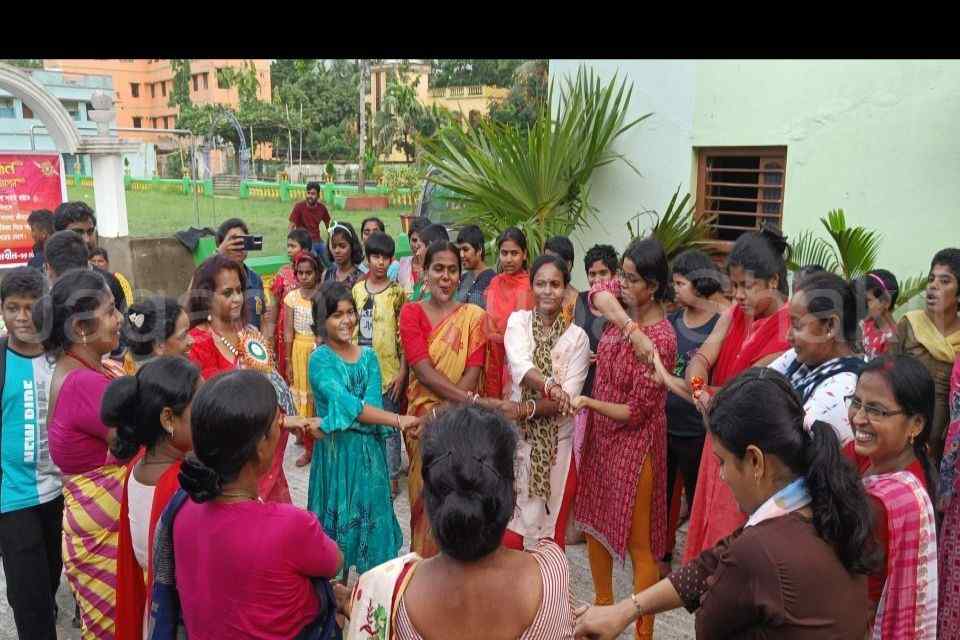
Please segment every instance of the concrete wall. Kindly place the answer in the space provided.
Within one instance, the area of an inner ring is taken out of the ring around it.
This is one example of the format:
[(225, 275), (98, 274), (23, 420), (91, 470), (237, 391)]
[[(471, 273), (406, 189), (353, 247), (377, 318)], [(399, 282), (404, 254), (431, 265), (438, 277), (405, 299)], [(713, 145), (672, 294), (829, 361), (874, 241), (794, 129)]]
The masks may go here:
[[(960, 181), (955, 179), (960, 167), (960, 120), (960, 61), (874, 61), (585, 61), (606, 78), (618, 70), (634, 83), (632, 113), (655, 112), (651, 118), (618, 142), (617, 148), (641, 168), (640, 178), (619, 162), (597, 171), (593, 184), (593, 202), (601, 209), (603, 220), (578, 238), (586, 244), (617, 238), (618, 249), (626, 243), (625, 222), (637, 209), (664, 208), (677, 184), (696, 192), (696, 146), (743, 146), (782, 145), (788, 147), (783, 224), (789, 237), (808, 229), (821, 230), (818, 219), (834, 208), (844, 208), (849, 221), (884, 233), (879, 264), (904, 277), (925, 272), (933, 253), (944, 246), (959, 245), (957, 204), (960, 200)], [(550, 61), (551, 77), (575, 73), (580, 61)]]
[(99, 243), (110, 253), (111, 269), (121, 272), (130, 280), (137, 299), (154, 295), (168, 295), (177, 298), (185, 292), (194, 270), (193, 257), (179, 241), (170, 237), (144, 237), (140, 238), (100, 238)]

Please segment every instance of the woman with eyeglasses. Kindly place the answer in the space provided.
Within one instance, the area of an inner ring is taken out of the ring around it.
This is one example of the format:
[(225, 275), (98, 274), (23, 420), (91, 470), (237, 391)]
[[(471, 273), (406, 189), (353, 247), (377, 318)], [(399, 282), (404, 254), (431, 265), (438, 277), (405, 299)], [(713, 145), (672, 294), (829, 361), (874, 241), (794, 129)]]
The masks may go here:
[(877, 640), (894, 638), (906, 640), (937, 637), (938, 572), (936, 527), (933, 506), (935, 491), (933, 470), (927, 450), (933, 420), (935, 395), (933, 379), (921, 363), (911, 357), (887, 355), (872, 361), (862, 369), (855, 391), (847, 400), (854, 439), (843, 450), (860, 472), (873, 509), (874, 531), (881, 557), (881, 570), (871, 575), (868, 582), (870, 600), (876, 609), (872, 637)]
[(365, 276), (360, 267), (364, 258), (363, 247), (355, 231), (349, 222), (333, 222), (329, 229), (330, 236), (327, 251), (331, 265), (323, 275), (322, 283), (334, 281), (343, 283), (349, 289)]
[[(745, 525), (650, 588), (622, 600), (613, 606), (578, 609), (576, 637), (594, 640), (613, 640), (636, 617), (684, 607), (694, 613), (697, 640), (808, 640), (863, 639), (868, 628), (866, 576), (873, 566), (869, 505), (855, 470), (842, 458), (836, 432), (806, 415), (801, 399), (785, 377), (767, 368), (755, 367), (739, 375), (718, 393), (706, 417), (712, 448), (738, 506), (749, 517)], [(909, 637), (895, 634), (883, 636), (887, 639)]]

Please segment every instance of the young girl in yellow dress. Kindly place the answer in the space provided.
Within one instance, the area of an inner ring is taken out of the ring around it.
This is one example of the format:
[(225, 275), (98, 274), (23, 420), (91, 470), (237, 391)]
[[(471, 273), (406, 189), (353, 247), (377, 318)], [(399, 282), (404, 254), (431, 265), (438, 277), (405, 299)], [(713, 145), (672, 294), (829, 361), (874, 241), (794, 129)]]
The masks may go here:
[(309, 358), (316, 346), (311, 308), (312, 298), (316, 293), (321, 271), (317, 260), (310, 252), (301, 252), (293, 258), (293, 269), (300, 287), (287, 293), (283, 301), (286, 320), (284, 342), (286, 353), (287, 369), (286, 374), (294, 400), (298, 416), (312, 418), (315, 414), (313, 397), (307, 374)]

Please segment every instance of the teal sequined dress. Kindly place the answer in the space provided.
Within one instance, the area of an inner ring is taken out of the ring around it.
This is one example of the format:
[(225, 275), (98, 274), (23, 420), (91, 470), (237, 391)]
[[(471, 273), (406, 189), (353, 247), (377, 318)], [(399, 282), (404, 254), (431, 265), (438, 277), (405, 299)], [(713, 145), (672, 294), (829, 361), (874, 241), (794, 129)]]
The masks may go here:
[(325, 345), (312, 352), (309, 363), (309, 378), (325, 437), (315, 443), (309, 478), (308, 509), (317, 515), (326, 533), (336, 541), (344, 556), (344, 572), (353, 565), (361, 573), (396, 557), (402, 545), (402, 534), (393, 509), (384, 437), (392, 430), (384, 426), (358, 423), (357, 418), (366, 404), (382, 409), (381, 373), (375, 353), (364, 346), (356, 363), (347, 362)]

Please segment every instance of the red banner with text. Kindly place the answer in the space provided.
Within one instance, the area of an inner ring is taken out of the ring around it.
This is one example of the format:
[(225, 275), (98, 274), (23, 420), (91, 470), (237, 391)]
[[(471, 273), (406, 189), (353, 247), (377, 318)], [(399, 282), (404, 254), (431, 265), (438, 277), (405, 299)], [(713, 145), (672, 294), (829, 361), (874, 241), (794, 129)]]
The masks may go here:
[(27, 219), (33, 210), (46, 209), (52, 211), (65, 200), (66, 188), (60, 154), (14, 153), (0, 153), (0, 268), (24, 265), (33, 255), (33, 241)]

